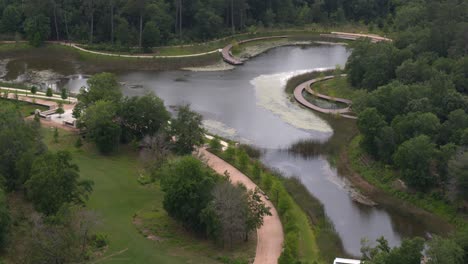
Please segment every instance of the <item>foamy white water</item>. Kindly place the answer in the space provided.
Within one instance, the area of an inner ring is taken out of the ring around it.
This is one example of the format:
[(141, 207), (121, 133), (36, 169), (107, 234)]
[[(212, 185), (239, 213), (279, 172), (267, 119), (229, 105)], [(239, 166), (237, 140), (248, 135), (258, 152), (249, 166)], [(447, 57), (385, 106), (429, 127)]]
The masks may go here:
[(323, 71), (331, 69), (329, 68), (317, 68), (313, 69), (279, 73), (268, 75), (261, 75), (250, 82), (255, 87), (257, 102), (258, 105), (272, 112), (277, 115), (283, 120), (289, 124), (299, 129), (312, 130), (323, 132), (332, 132), (332, 128), (323, 120), (316, 115), (311, 111), (302, 108), (298, 105), (290, 102), (287, 95), (284, 90), (288, 79), (298, 75), (313, 71)]

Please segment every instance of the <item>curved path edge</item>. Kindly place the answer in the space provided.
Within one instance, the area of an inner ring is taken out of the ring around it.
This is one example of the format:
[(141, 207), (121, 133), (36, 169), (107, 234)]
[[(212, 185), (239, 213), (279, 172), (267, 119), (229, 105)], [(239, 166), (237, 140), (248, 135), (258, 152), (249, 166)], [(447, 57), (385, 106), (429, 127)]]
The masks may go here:
[[(240, 59), (236, 57), (233, 56), (231, 51), (234, 45), (230, 44), (228, 45), (222, 49), (221, 53), (222, 53), (223, 60), (228, 63), (235, 66), (238, 65), (242, 65), (244, 62)], [(276, 36), (262, 37), (244, 40), (237, 43), (240, 44), (238, 45), (261, 40), (265, 40), (283, 38), (287, 38), (290, 36), (286, 35), (282, 35), (280, 36)]]
[[(339, 115), (343, 117), (353, 119), (357, 119), (357, 117), (346, 114), (351, 112), (350, 107), (352, 101), (347, 99), (339, 98), (333, 98), (329, 96), (318, 93), (312, 92), (311, 85), (318, 82), (331, 79), (336, 76), (327, 76), (322, 78), (316, 78), (302, 83), (295, 88), (293, 94), (295, 100), (299, 103), (307, 108), (312, 109), (312, 110), (326, 114), (334, 114)], [(322, 108), (316, 105), (311, 103), (304, 98), (303, 94), (304, 90), (322, 99), (331, 100), (344, 103), (348, 105), (348, 107), (340, 109), (328, 109)], [(340, 76), (346, 76), (345, 74)]]
[[(262, 195), (262, 200), (267, 206), (271, 208), (271, 216), (264, 216), (264, 224), (257, 231), (257, 243), (254, 264), (276, 264), (282, 252), (284, 237), (282, 225), (278, 214), (273, 204)], [(242, 183), (250, 190), (255, 189), (257, 186), (250, 178), (228, 163), (217, 156), (211, 153), (204, 148), (199, 148), (197, 156), (211, 168), (218, 173), (222, 175), (227, 171), (228, 172), (233, 183)]]

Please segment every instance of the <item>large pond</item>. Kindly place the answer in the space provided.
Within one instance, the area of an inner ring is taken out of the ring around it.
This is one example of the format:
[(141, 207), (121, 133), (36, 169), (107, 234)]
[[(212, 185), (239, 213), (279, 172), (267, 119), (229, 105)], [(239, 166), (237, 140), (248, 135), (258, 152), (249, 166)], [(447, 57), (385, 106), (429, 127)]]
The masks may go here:
[[(122, 71), (118, 72), (119, 79), (124, 85), (123, 92), (130, 96), (144, 94), (151, 90), (162, 98), (169, 107), (185, 104), (189, 104), (204, 116), (204, 124), (211, 132), (259, 147), (264, 150), (263, 160), (268, 166), (282, 171), (285, 175), (298, 177), (309, 191), (323, 203), (326, 213), (333, 223), (336, 230), (342, 240), (344, 250), (351, 255), (360, 256), (360, 240), (365, 237), (372, 240), (384, 235), (392, 246), (398, 245), (403, 237), (424, 236), (428, 232), (435, 232), (438, 228), (436, 224), (421, 224), (421, 219), (411, 213), (403, 212), (391, 206), (380, 206), (370, 207), (356, 203), (351, 197), (351, 189), (345, 175), (341, 175), (328, 161), (326, 151), (319, 151), (317, 155), (305, 156), (295, 155), (285, 150), (298, 141), (309, 140), (325, 143), (336, 133), (346, 133), (342, 131), (333, 131), (332, 127), (353, 128), (356, 124), (351, 121), (326, 121), (311, 111), (303, 109), (289, 99), (284, 89), (287, 79), (293, 76), (313, 69), (334, 67), (339, 64), (343, 67), (350, 53), (345, 47), (333, 45), (303, 47), (284, 47), (271, 50), (230, 71), (208, 72), (171, 71), (162, 72), (134, 71), (128, 72)], [(68, 59), (46, 59), (39, 56), (24, 56), (11, 58), (4, 62), (5, 79), (18, 80), (36, 74), (42, 76), (41, 82), (48, 83), (47, 78), (54, 79), (51, 83), (57, 86), (67, 86), (76, 92), (86, 82), (86, 67), (75, 61)], [(48, 54), (46, 58), (51, 58), (54, 54)]]

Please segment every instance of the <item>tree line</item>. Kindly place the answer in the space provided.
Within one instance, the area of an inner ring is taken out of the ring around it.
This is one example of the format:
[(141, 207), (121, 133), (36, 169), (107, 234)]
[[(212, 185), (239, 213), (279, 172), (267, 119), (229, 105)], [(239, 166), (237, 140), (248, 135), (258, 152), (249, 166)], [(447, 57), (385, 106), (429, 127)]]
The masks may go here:
[(360, 0), (343, 1), (339, 0), (191, 0), (48, 0), (27, 0), (21, 1), (5, 0), (0, 2), (0, 14), (2, 14), (0, 32), (7, 35), (22, 35), (34, 45), (39, 45), (45, 40), (71, 41), (87, 43), (108, 43), (114, 46), (130, 46), (147, 47), (209, 39), (243, 31), (250, 27), (297, 26), (313, 23), (337, 24), (347, 21), (359, 21), (365, 23), (373, 23), (383, 28), (388, 15), (393, 13), (400, 1), (392, 0), (364, 1)]
[[(74, 164), (70, 153), (65, 151), (49, 151), (43, 141), (38, 120), (25, 120), (15, 103), (2, 102), (0, 110), (0, 250), (8, 250), (15, 260), (22, 263), (72, 263), (86, 261), (92, 253), (106, 244), (104, 236), (97, 237), (92, 229), (100, 221), (95, 214), (84, 207), (93, 186), (93, 181), (81, 179), (78, 166)], [(23, 203), (32, 204), (34, 210), (24, 209)]]
[(464, 1), (409, 1), (397, 9), (391, 26), (393, 31), (394, 41), (374, 44), (364, 40), (354, 43), (353, 52), (346, 65), (350, 83), (357, 89), (364, 89), (364, 93), (352, 106), (359, 113), (358, 126), (362, 135), (361, 146), (374, 158), (397, 169), (409, 187), (424, 192), (431, 192), (436, 196), (449, 201), (466, 201), (468, 184), (467, 156), (466, 152), (468, 143), (468, 76), (467, 39), (468, 25), (466, 18), (468, 11), (468, 3)]

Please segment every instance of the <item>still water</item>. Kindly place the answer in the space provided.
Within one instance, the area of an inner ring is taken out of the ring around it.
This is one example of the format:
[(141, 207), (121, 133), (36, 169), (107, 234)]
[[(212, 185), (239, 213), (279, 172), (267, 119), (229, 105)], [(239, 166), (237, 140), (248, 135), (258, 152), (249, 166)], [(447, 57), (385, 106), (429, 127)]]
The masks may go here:
[[(315, 69), (333, 68), (337, 65), (344, 66), (350, 53), (345, 47), (324, 45), (307, 47), (285, 47), (274, 49), (249, 61), (244, 65), (231, 71), (205, 72), (173, 71), (158, 72), (140, 71), (118, 71), (118, 76), (123, 85), (124, 94), (131, 96), (153, 92), (163, 99), (168, 107), (187, 104), (204, 116), (204, 124), (209, 131), (235, 140), (254, 145), (264, 150), (263, 161), (268, 166), (282, 171), (285, 175), (298, 177), (309, 191), (323, 203), (326, 213), (331, 220), (342, 241), (344, 250), (351, 255), (359, 256), (361, 238), (366, 237), (372, 240), (384, 235), (392, 246), (398, 245), (403, 237), (423, 236), (428, 232), (435, 232), (438, 226), (422, 224), (415, 216), (387, 206), (368, 207), (354, 202), (350, 195), (350, 188), (345, 176), (332, 167), (327, 160), (327, 153), (306, 157), (294, 155), (284, 149), (303, 139), (325, 143), (336, 133), (345, 133), (341, 131), (332, 131), (333, 124), (291, 102), (284, 90), (287, 79), (295, 75)], [(45, 83), (49, 81), (58, 87), (66, 87), (76, 93), (86, 82), (87, 67), (73, 60), (52, 60), (26, 56), (19, 58), (10, 58), (6, 63), (4, 79), (34, 82), (34, 74), (40, 76), (39, 81)], [(345, 126), (356, 126), (353, 122), (346, 121)]]

